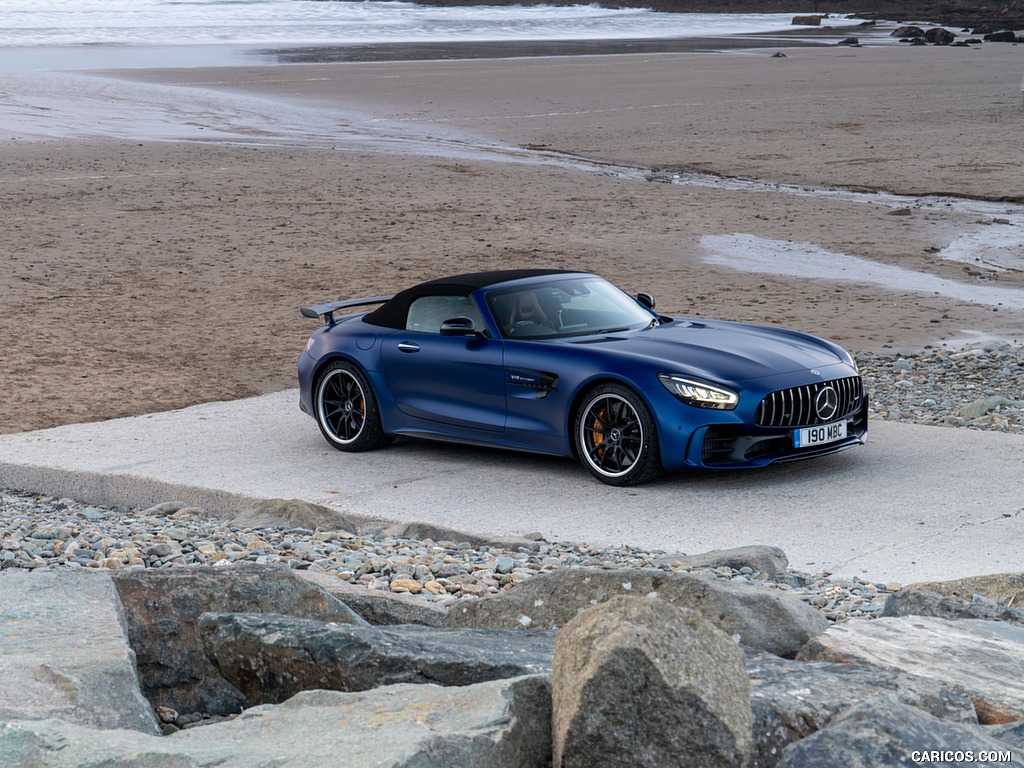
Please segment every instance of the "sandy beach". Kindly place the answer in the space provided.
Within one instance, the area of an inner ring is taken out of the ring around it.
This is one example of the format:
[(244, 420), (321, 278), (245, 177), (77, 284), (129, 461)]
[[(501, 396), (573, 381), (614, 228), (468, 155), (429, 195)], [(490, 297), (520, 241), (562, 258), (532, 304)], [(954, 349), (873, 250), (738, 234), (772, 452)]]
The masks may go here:
[[(1024, 333), (1024, 203), (1020, 45), (994, 44), (968, 48), (915, 48), (892, 45), (858, 48), (753, 49), (740, 51), (496, 59), (141, 69), (75, 75), (103, 92), (103, 112), (80, 105), (4, 88), (0, 188), (6, 220), (0, 238), (5, 267), (1, 274), (0, 434), (143, 413), (294, 387), (294, 364), (312, 326), (298, 307), (337, 298), (391, 293), (420, 280), (456, 272), (505, 267), (553, 266), (596, 271), (630, 291), (651, 290), (664, 312), (787, 325), (837, 340), (853, 351), (910, 350), (980, 335), (1019, 339)], [(812, 278), (769, 271), (802, 258)], [(911, 196), (906, 198), (828, 192), (836, 188)], [(952, 196), (950, 201), (922, 201), (921, 195)]]

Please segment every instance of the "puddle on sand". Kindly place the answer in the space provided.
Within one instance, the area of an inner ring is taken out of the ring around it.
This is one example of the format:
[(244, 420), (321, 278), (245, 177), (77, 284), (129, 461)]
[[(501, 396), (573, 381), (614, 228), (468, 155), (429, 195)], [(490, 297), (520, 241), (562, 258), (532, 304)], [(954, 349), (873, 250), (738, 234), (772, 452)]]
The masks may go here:
[(751, 192), (771, 193), (886, 207), (896, 212), (933, 214), (943, 218), (956, 214), (976, 218), (972, 223), (960, 225), (961, 232), (950, 243), (934, 252), (935, 258), (955, 261), (998, 272), (1009, 271), (1024, 272), (1024, 206), (1012, 203), (937, 196), (911, 196), (882, 192), (864, 192), (838, 188), (811, 187), (754, 180), (715, 177), (711, 174), (653, 174), (652, 180), (687, 186)]
[(699, 242), (706, 252), (705, 262), (745, 271), (805, 278), (835, 280), (873, 284), (892, 290), (936, 294), (961, 301), (1020, 310), (1024, 308), (1024, 289), (966, 284), (932, 275), (830, 251), (812, 243), (771, 240), (748, 234), (704, 235)]

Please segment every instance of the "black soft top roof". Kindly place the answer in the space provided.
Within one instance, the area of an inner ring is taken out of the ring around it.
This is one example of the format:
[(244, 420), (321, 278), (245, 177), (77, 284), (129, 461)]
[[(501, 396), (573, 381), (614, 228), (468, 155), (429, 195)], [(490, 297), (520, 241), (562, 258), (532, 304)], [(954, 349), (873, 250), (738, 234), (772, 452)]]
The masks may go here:
[(577, 271), (550, 269), (518, 269), (470, 273), (436, 279), (413, 286), (396, 294), (386, 303), (364, 317), (362, 321), (375, 325), (393, 328), (405, 328), (409, 305), (416, 299), (425, 296), (449, 295), (464, 296), (482, 288), (524, 278), (563, 274), (582, 274)]

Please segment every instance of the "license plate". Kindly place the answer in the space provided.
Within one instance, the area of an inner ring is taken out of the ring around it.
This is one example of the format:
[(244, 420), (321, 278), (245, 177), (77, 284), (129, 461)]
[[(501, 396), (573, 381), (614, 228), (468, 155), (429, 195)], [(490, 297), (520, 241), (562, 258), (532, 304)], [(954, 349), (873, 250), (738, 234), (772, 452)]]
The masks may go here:
[(844, 439), (847, 435), (847, 421), (838, 421), (831, 423), (795, 430), (793, 434), (795, 448), (803, 448), (827, 444)]

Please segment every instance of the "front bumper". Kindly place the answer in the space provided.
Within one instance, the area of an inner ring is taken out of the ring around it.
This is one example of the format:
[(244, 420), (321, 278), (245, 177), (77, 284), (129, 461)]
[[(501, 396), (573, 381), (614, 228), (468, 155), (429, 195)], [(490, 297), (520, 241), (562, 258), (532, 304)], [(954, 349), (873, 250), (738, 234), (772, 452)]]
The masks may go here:
[(758, 426), (749, 414), (726, 411), (704, 411), (702, 423), (692, 425), (664, 419), (663, 413), (678, 412), (678, 403), (665, 403), (665, 410), (656, 410), (661, 416), (657, 418), (663, 465), (668, 469), (732, 469), (761, 467), (772, 463), (798, 460), (831, 454), (866, 443), (868, 430), (868, 397), (864, 393), (848, 413), (836, 417), (833, 421), (847, 421), (846, 437), (838, 441), (801, 448), (795, 445), (794, 434), (797, 429), (811, 424), (792, 426)]
[(764, 434), (746, 428), (731, 426), (714, 426), (703, 429), (691, 443), (691, 452), (700, 451), (699, 459), (701, 466), (711, 468), (758, 466), (776, 462), (797, 460), (834, 453), (866, 442), (868, 429), (867, 398), (863, 397), (861, 409), (843, 419), (847, 422), (847, 435), (844, 439), (831, 443), (803, 448), (795, 447), (793, 434), (795, 429), (772, 428)]

